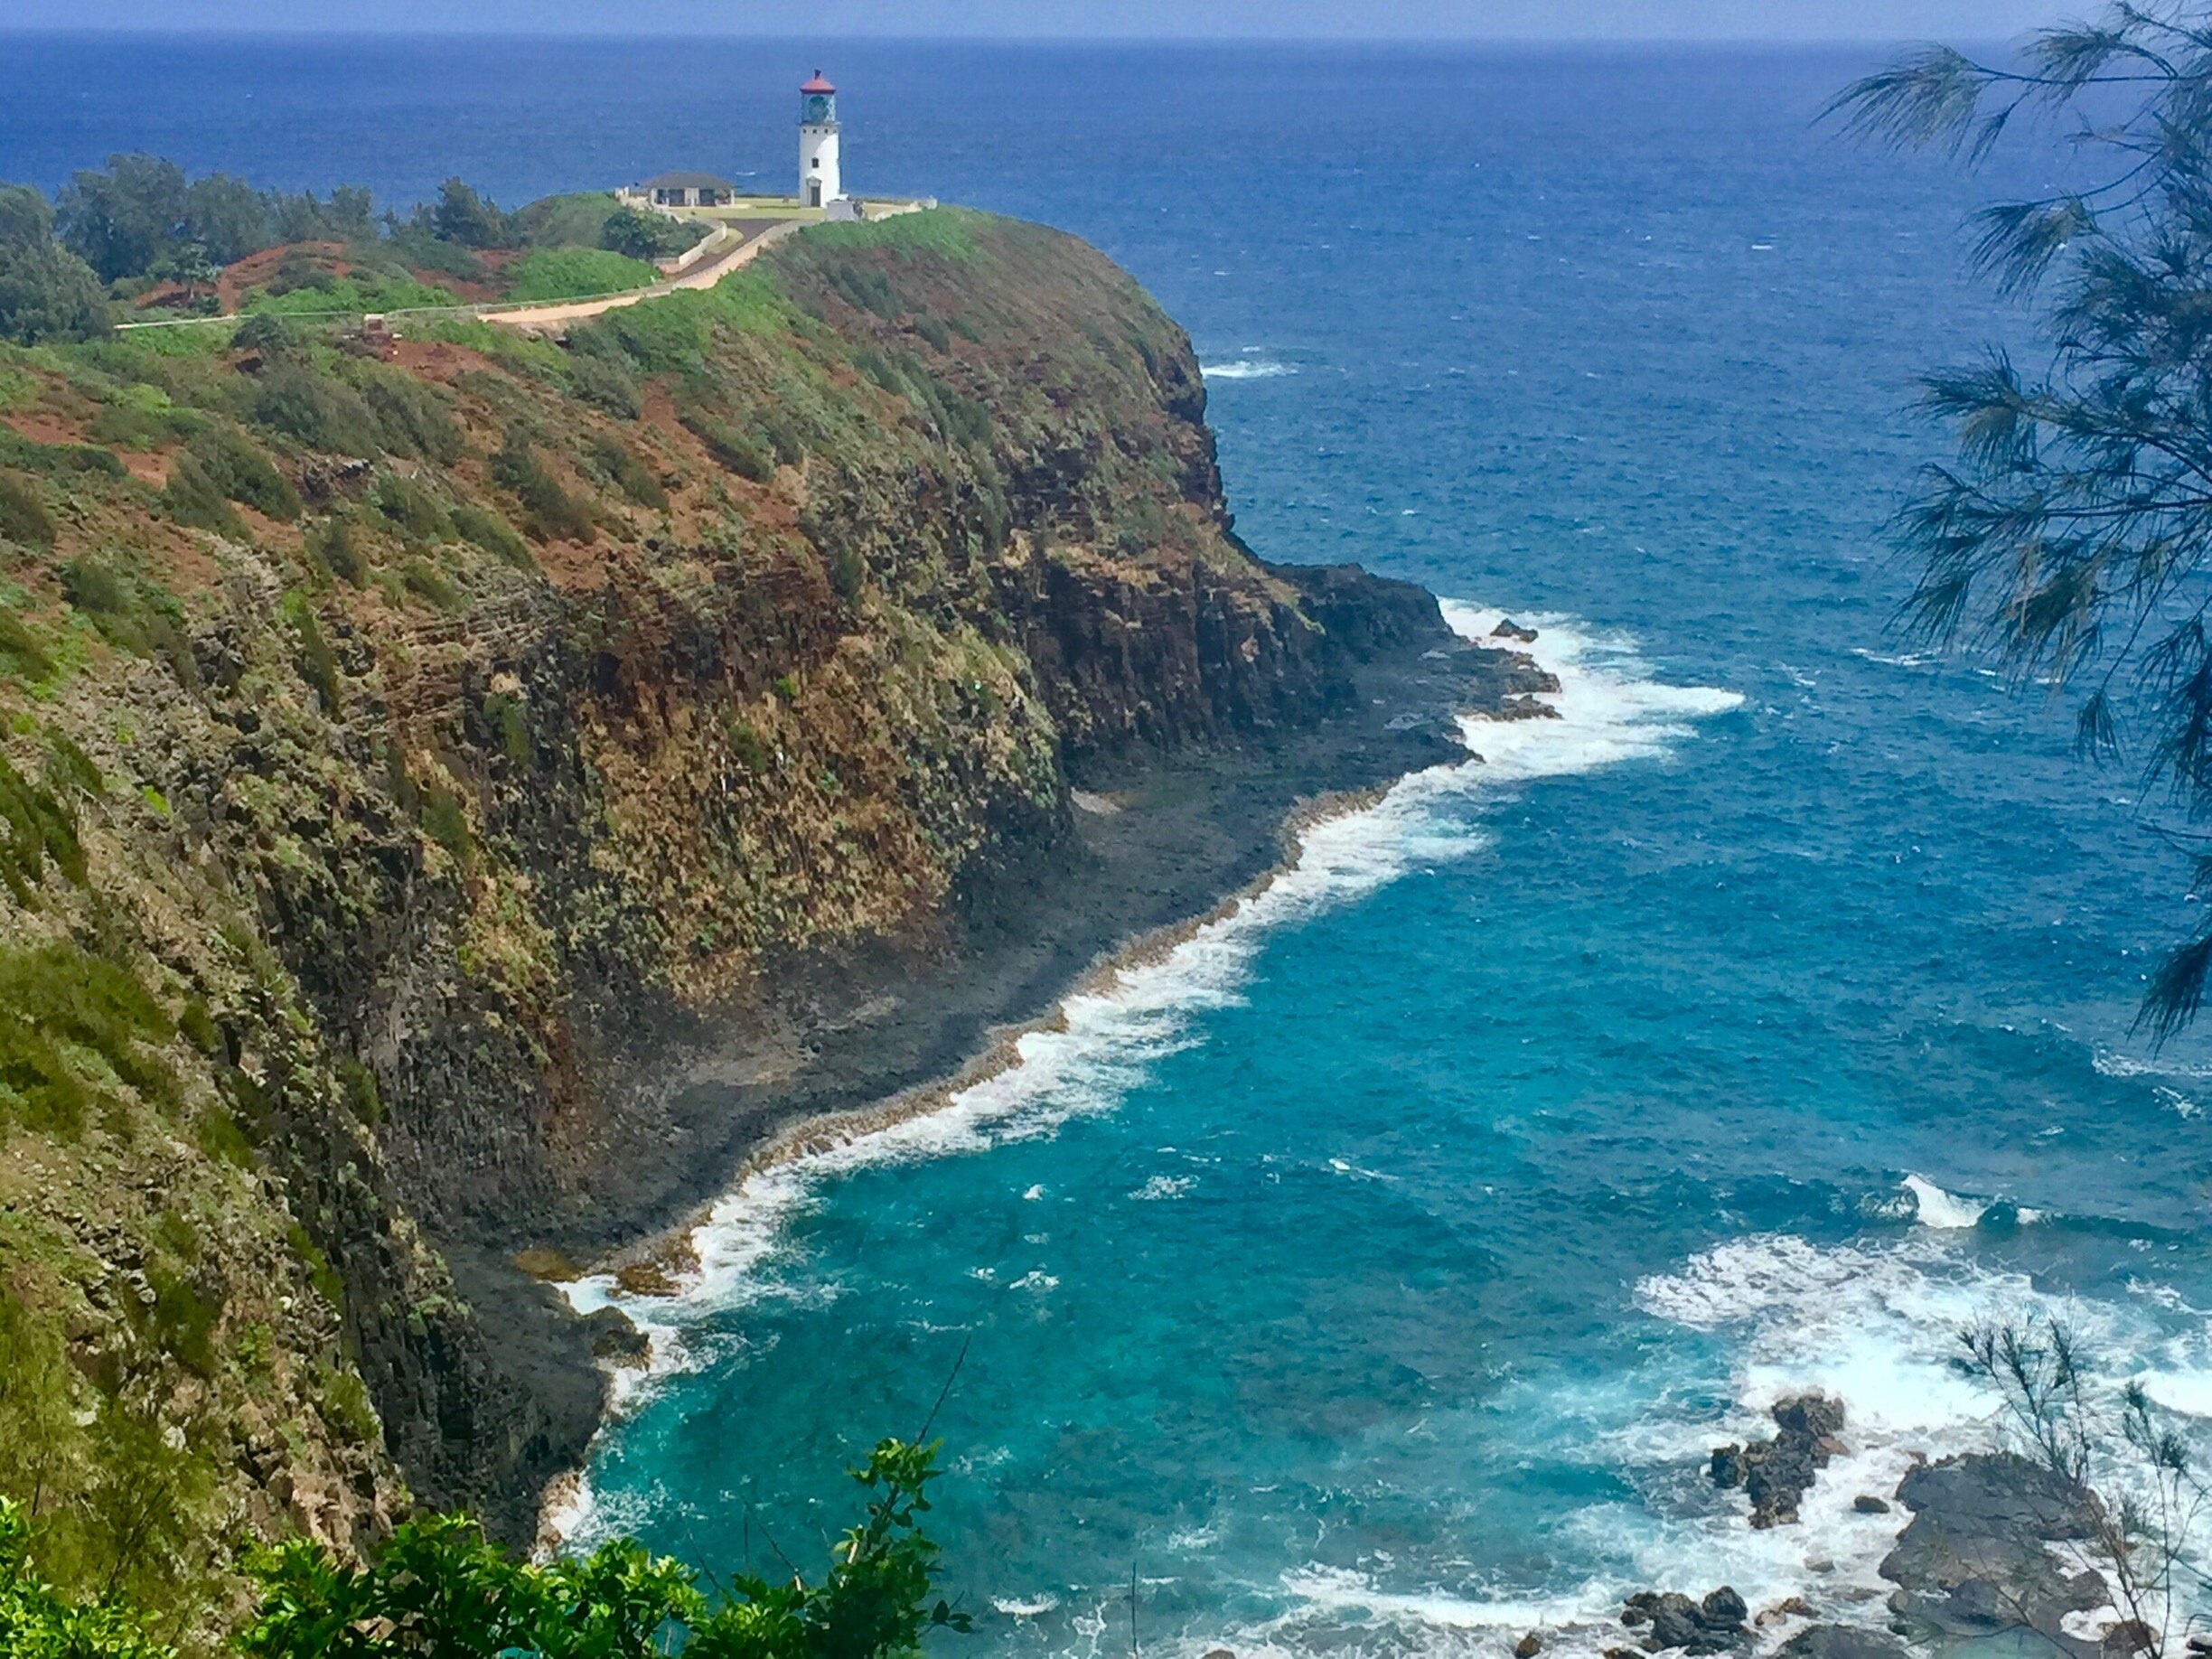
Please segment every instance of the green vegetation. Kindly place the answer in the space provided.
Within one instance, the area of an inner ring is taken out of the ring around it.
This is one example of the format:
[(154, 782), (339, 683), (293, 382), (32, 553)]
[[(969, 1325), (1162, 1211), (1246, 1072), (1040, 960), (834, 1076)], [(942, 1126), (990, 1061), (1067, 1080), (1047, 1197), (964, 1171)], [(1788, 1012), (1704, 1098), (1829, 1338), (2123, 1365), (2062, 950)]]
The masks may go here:
[(0, 472), (0, 538), (28, 547), (43, 549), (52, 546), (57, 531), (34, 484), (29, 478)]
[(36, 1575), (30, 1563), (31, 1524), (20, 1505), (0, 1496), (0, 1653), (19, 1659), (165, 1659), (171, 1650), (148, 1634), (144, 1617), (119, 1599), (103, 1599), (84, 1606), (70, 1602)]
[(0, 338), (25, 344), (87, 339), (105, 332), (109, 324), (108, 307), (95, 273), (80, 258), (54, 243), (52, 212), (40, 192), (23, 186), (0, 186)]
[[(970, 1630), (970, 1618), (933, 1596), (937, 1547), (919, 1530), (938, 1448), (883, 1440), (853, 1476), (869, 1493), (863, 1520), (842, 1535), (820, 1579), (773, 1582), (745, 1574), (717, 1584), (711, 1600), (690, 1569), (628, 1540), (609, 1541), (585, 1556), (535, 1566), (512, 1561), (463, 1515), (424, 1515), (404, 1522), (364, 1564), (298, 1537), (254, 1554), (248, 1567), (259, 1589), (258, 1609), (232, 1646), (252, 1659), (437, 1659), (524, 1653), (535, 1659), (642, 1659), (680, 1650), (696, 1659), (894, 1659), (914, 1654), (930, 1629)], [(76, 1603), (37, 1577), (30, 1563), (43, 1540), (22, 1505), (0, 1497), (0, 1653), (19, 1659), (167, 1659), (173, 1650), (149, 1634), (149, 1621), (119, 1595)], [(0, 1298), (0, 1336), (9, 1303)]]
[(545, 468), (520, 426), (510, 426), (501, 449), (492, 457), (491, 473), (495, 482), (516, 496), (524, 509), (524, 529), (537, 540), (568, 539), (589, 543), (596, 538), (596, 520), (589, 503), (567, 493)]
[(331, 278), (320, 285), (306, 285), (280, 293), (272, 288), (259, 291), (248, 297), (243, 307), (249, 314), (262, 313), (287, 316), (343, 315), (394, 312), (429, 307), (451, 307), (465, 303), (452, 290), (426, 284), (413, 278), (372, 275)]
[[(593, 439), (588, 449), (592, 461), (625, 496), (639, 505), (655, 509), (664, 508), (668, 501), (667, 492), (654, 474), (631, 450), (609, 436), (600, 435)], [(0, 517), (0, 529), (5, 527), (5, 519)]]
[[(2212, 639), (2198, 596), (2212, 560), (2212, 418), (2203, 391), (2212, 367), (2212, 8), (2196, 0), (2170, 9), (2115, 5), (2097, 24), (2067, 23), (2035, 33), (2018, 65), (1982, 66), (1947, 48), (1927, 48), (1849, 88), (1832, 105), (1857, 131), (1886, 141), (1986, 155), (2008, 130), (2042, 115), (2064, 126), (2095, 183), (1988, 209), (1981, 215), (1980, 265), (2010, 292), (2041, 298), (2041, 335), (2057, 342), (2039, 370), (2024, 371), (2002, 350), (1926, 378), (1926, 409), (1957, 434), (1957, 461), (1927, 468), (1896, 530), (1922, 573), (1906, 614), (1912, 627), (1940, 643), (1968, 639), (1993, 651), (2020, 684), (2044, 683), (2078, 692), (2077, 740), (2085, 755), (2114, 757), (2132, 740), (2145, 775), (2142, 798), (2176, 800), (2184, 820), (2170, 833), (2198, 854), (2193, 885), (2212, 881), (2212, 844), (2201, 826), (2212, 805)], [(2139, 1017), (2162, 1040), (2196, 1017), (2212, 981), (2212, 915), (2205, 916), (2153, 977)]]
[(293, 196), (256, 191), (242, 181), (218, 173), (192, 182), (174, 163), (144, 155), (109, 155), (105, 170), (79, 170), (60, 192), (58, 217), (64, 244), (108, 282), (136, 276), (170, 275), (192, 253), (217, 265), (229, 264), (265, 248), (306, 239), (364, 240), (372, 234), (370, 198), (366, 190), (341, 187), (325, 202), (309, 194)]
[(602, 220), (598, 233), (598, 246), (646, 262), (672, 257), (691, 248), (708, 234), (706, 228), (693, 221), (677, 221), (661, 214), (623, 206), (617, 207)]
[(608, 250), (586, 248), (558, 248), (535, 249), (510, 267), (507, 298), (516, 301), (556, 300), (607, 295), (650, 286), (660, 275), (651, 264)]

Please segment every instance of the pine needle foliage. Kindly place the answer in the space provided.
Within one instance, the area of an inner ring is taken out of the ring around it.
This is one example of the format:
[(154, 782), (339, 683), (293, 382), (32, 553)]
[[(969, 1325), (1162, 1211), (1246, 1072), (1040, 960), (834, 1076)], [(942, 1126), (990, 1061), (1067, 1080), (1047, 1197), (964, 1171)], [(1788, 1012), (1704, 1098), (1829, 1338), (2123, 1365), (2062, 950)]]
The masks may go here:
[[(2166, 831), (2197, 857), (2196, 886), (2212, 887), (2212, 4), (2168, 5), (2114, 4), (2095, 23), (2068, 23), (2031, 35), (2010, 65), (1983, 64), (1945, 47), (1927, 47), (1849, 87), (1829, 107), (1852, 134), (1889, 145), (1941, 149), (1978, 163), (2012, 130), (2039, 121), (2066, 128), (2084, 183), (2034, 200), (2000, 203), (1979, 215), (1975, 262), (2004, 292), (2033, 301), (2050, 345), (2046, 360), (2026, 368), (2000, 349), (1925, 379), (1924, 408), (1956, 436), (1956, 460), (1926, 467), (1894, 530), (1918, 573), (1903, 620), (1937, 645), (1968, 644), (1993, 652), (2018, 683), (2041, 682), (2075, 699), (2079, 751), (2106, 760), (2130, 752), (2146, 775), (2146, 799), (2168, 801), (2179, 820)], [(2161, 1043), (2197, 1017), (2212, 978), (2212, 906), (2152, 976), (2137, 1022)]]

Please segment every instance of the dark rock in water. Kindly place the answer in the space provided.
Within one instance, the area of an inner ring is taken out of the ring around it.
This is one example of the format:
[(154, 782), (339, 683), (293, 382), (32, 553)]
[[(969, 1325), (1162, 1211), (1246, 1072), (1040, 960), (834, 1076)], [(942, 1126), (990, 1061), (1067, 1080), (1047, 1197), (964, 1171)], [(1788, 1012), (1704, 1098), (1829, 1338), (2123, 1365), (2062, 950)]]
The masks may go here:
[(1233, 1651), (1224, 1648), (1218, 1648), (1208, 1651), (1202, 1659), (1237, 1659)]
[(1491, 637), (1510, 639), (1524, 643), (1534, 642), (1538, 637), (1537, 631), (1516, 623), (1510, 619), (1503, 619), (1492, 631)]
[(1816, 1626), (1795, 1635), (1777, 1650), (1777, 1659), (1906, 1659), (1907, 1650), (1893, 1637), (1870, 1630), (1837, 1626)]
[(2126, 1659), (2127, 1655), (2142, 1652), (2154, 1652), (2158, 1645), (2158, 1635), (2146, 1622), (2137, 1619), (2125, 1619), (2102, 1632), (2101, 1647), (2109, 1659)]
[(1538, 1633), (1529, 1632), (1523, 1636), (1514, 1648), (1514, 1659), (1532, 1659), (1542, 1651), (1543, 1642)]
[(1701, 1602), (1700, 1611), (1701, 1622), (1710, 1628), (1730, 1628), (1741, 1626), (1748, 1616), (1748, 1607), (1742, 1597), (1731, 1587), (1724, 1586), (1710, 1593)]
[(1724, 1586), (1710, 1593), (1701, 1604), (1677, 1592), (1640, 1591), (1627, 1598), (1621, 1617), (1631, 1627), (1649, 1625), (1642, 1645), (1648, 1653), (1679, 1649), (1696, 1654), (1715, 1654), (1748, 1645), (1748, 1605), (1732, 1588)]
[(1786, 1399), (1772, 1409), (1778, 1432), (1772, 1440), (1716, 1448), (1711, 1456), (1711, 1476), (1721, 1487), (1743, 1486), (1751, 1502), (1751, 1524), (1758, 1529), (1797, 1521), (1802, 1496), (1832, 1457), (1846, 1449), (1839, 1437), (1845, 1421), (1843, 1405), (1817, 1393)]
[(643, 1365), (650, 1357), (650, 1340), (619, 1308), (603, 1307), (581, 1321), (590, 1339), (592, 1352), (596, 1357), (624, 1365)]
[(1874, 1514), (1890, 1513), (1890, 1504), (1877, 1495), (1861, 1494), (1853, 1499), (1854, 1511), (1861, 1514)]
[(1561, 718), (1558, 709), (1552, 705), (1540, 701), (1532, 695), (1523, 694), (1505, 697), (1489, 715), (1490, 718), (1500, 721), (1513, 721), (1533, 718)]
[(2097, 1573), (2086, 1569), (2070, 1573), (2048, 1545), (2083, 1542), (2095, 1534), (2095, 1496), (2051, 1471), (2010, 1453), (1967, 1455), (1914, 1468), (1900, 1484), (1897, 1496), (1915, 1514), (1879, 1570), (1898, 1587), (1889, 1600), (1904, 1635), (1923, 1641), (1985, 1636), (2010, 1630), (2033, 1630), (2073, 1659), (2100, 1659), (2100, 1645), (2067, 1634), (2060, 1622), (2067, 1612), (2094, 1610), (2109, 1603), (2109, 1591)]

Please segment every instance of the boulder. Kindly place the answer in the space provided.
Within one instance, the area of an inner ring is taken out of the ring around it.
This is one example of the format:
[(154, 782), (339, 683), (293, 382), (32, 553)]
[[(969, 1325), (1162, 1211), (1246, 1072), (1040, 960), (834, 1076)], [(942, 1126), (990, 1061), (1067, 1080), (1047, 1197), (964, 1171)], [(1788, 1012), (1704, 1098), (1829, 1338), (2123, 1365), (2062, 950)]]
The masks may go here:
[(1890, 1512), (1889, 1503), (1876, 1495), (1862, 1494), (1856, 1496), (1853, 1501), (1853, 1508), (1856, 1513), (1870, 1514), (1887, 1514)]
[(593, 1355), (619, 1365), (634, 1366), (646, 1364), (650, 1357), (650, 1340), (620, 1308), (610, 1306), (598, 1308), (581, 1321), (589, 1336)]
[(1523, 643), (1534, 642), (1539, 636), (1536, 630), (1520, 625), (1510, 619), (1502, 619), (1493, 630), (1490, 637), (1513, 640)]
[(2107, 1586), (2085, 1562), (2070, 1571), (2067, 1559), (2095, 1535), (2098, 1511), (2094, 1495), (2051, 1470), (2010, 1453), (1967, 1454), (1913, 1468), (1899, 1485), (1897, 1496), (1914, 1515), (1879, 1570), (1898, 1587), (1889, 1603), (1907, 1639), (1939, 1643), (2024, 1629), (2043, 1636), (2070, 1659), (2102, 1659), (2101, 1645), (2067, 1633), (2061, 1623), (2067, 1613), (2093, 1611), (2109, 1604)]
[(1514, 1659), (1532, 1659), (1542, 1651), (1543, 1643), (1540, 1635), (1535, 1632), (1529, 1632), (1523, 1636), (1514, 1648)]
[(1820, 1625), (1797, 1633), (1777, 1649), (1777, 1659), (1907, 1659), (1907, 1649), (1894, 1637), (1870, 1630), (1842, 1626)]
[(1620, 1617), (1630, 1627), (1648, 1626), (1642, 1644), (1647, 1652), (1682, 1650), (1694, 1654), (1716, 1654), (1748, 1644), (1748, 1607), (1739, 1592), (1724, 1585), (1697, 1602), (1677, 1592), (1640, 1591), (1628, 1598)]

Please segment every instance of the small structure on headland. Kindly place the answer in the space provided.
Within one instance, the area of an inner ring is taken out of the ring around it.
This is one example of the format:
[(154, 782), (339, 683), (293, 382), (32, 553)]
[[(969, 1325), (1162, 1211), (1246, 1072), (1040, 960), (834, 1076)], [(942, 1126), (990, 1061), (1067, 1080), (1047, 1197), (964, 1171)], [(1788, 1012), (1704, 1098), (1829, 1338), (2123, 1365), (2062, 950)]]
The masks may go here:
[(736, 197), (736, 186), (729, 181), (704, 172), (677, 171), (663, 173), (617, 192), (618, 197), (663, 208), (698, 208), (727, 206)]

